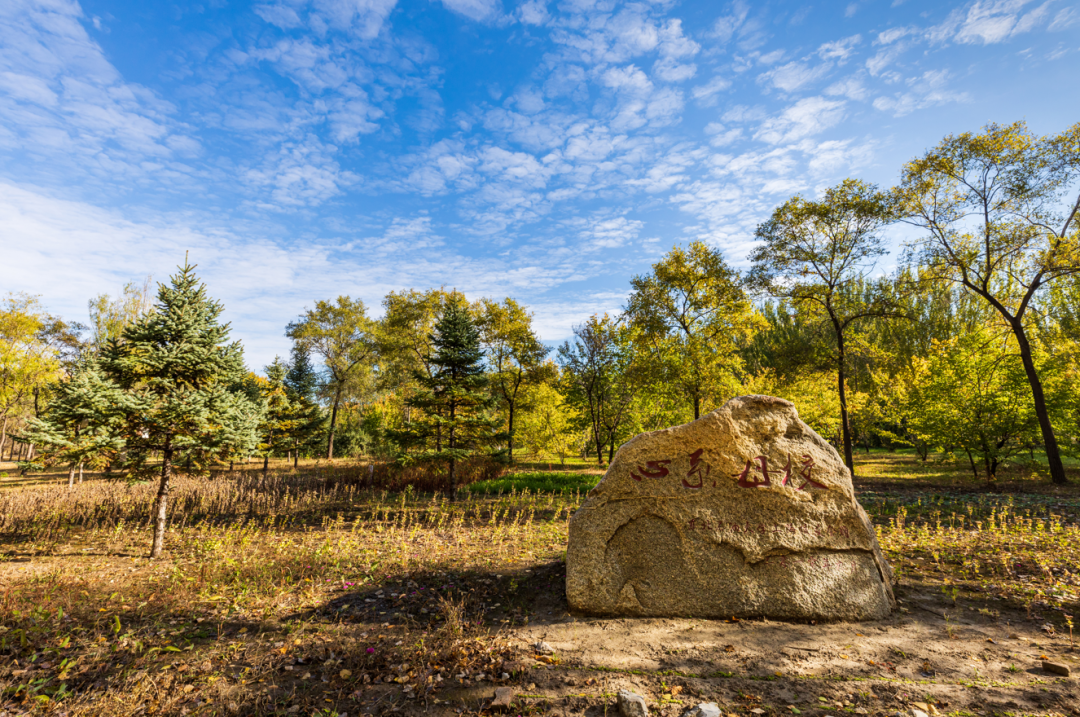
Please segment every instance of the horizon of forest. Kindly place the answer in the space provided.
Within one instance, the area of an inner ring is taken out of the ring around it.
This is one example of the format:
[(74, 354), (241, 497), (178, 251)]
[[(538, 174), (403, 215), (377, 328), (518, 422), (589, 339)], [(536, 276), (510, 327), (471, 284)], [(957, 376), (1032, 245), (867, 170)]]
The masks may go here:
[[(3, 306), (4, 363), (0, 376), (0, 453), (19, 460), (23, 472), (53, 465), (117, 469), (126, 476), (151, 475), (165, 452), (190, 471), (249, 457), (370, 456), (402, 467), (427, 465), (456, 488), (455, 465), (482, 475), (485, 462), (509, 463), (519, 456), (564, 462), (569, 455), (610, 463), (617, 446), (635, 434), (691, 421), (740, 394), (769, 394), (793, 401), (804, 421), (839, 449), (851, 471), (856, 447), (913, 447), (925, 460), (932, 450), (969, 466), (973, 476), (992, 483), (1001, 465), (1024, 463), (1036, 474), (1044, 470), (1058, 483), (1066, 481), (1061, 456), (1080, 453), (1080, 396), (1074, 378), (1080, 365), (1080, 254), (1075, 193), (1080, 167), (1080, 124), (1056, 136), (1036, 137), (1019, 122), (950, 137), (904, 167), (899, 186), (885, 190), (852, 178), (822, 192), (817, 200), (795, 195), (759, 226), (750, 270), (737, 272), (718, 249), (698, 240), (676, 245), (645, 274), (632, 277), (630, 294), (620, 315), (593, 315), (555, 350), (537, 337), (529, 310), (511, 297), (471, 301), (446, 287), (390, 291), (376, 319), (362, 301), (345, 296), (317, 300), (285, 328), (293, 351), (256, 373), (244, 364), (242, 348), (218, 320), (223, 309), (187, 262), (153, 297), (150, 279), (89, 300), (89, 325), (48, 315), (37, 297), (9, 294)], [(889, 252), (881, 231), (902, 221), (923, 229), (921, 238), (908, 244), (895, 273), (882, 274), (877, 261)], [(169, 418), (192, 426), (173, 429), (133, 415), (163, 408), (184, 413), (178, 395), (201, 401), (196, 417)]]

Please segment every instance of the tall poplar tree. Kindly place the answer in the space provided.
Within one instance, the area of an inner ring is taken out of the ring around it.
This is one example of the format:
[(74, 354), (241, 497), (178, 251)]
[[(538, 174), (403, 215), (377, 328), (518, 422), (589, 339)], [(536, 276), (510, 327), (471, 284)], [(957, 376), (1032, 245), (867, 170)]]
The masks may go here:
[(574, 339), (563, 343), (558, 352), (567, 404), (576, 409), (584, 420), (595, 442), (598, 464), (603, 465), (605, 445), (608, 449), (608, 463), (613, 460), (616, 441), (624, 429), (635, 393), (639, 390), (641, 382), (634, 361), (629, 329), (621, 322), (605, 314), (601, 317), (593, 314), (583, 325), (574, 327)]
[(854, 323), (868, 318), (902, 316), (901, 311), (885, 283), (875, 283), (872, 279), (877, 260), (887, 253), (880, 231), (891, 219), (888, 202), (875, 186), (858, 180), (849, 179), (826, 191), (817, 202), (797, 195), (777, 208), (769, 219), (757, 228), (756, 237), (763, 242), (752, 255), (751, 284), (775, 297), (786, 299), (796, 307), (808, 309), (821, 316), (833, 335), (843, 451), (846, 465), (854, 477), (852, 436), (847, 397), (848, 333)]
[[(188, 261), (167, 285), (159, 285), (158, 300), (152, 311), (124, 327), (120, 341), (110, 341), (103, 351), (101, 362), (104, 373), (126, 393), (133, 407), (125, 415), (124, 437), (129, 466), (137, 474), (157, 473), (160, 477), (154, 512), (155, 526), (150, 558), (162, 555), (173, 466), (181, 461), (200, 468), (231, 453), (253, 450), (258, 440), (257, 430), (263, 407), (250, 396), (240, 342), (229, 342), (229, 325), (218, 322), (224, 307), (210, 298)], [(161, 456), (161, 466), (150, 465), (151, 456)]]
[(349, 381), (354, 380), (361, 367), (374, 353), (373, 322), (368, 318), (365, 305), (361, 300), (353, 300), (348, 296), (340, 296), (334, 301), (318, 301), (314, 309), (308, 310), (296, 321), (287, 326), (286, 335), (297, 343), (304, 351), (312, 351), (322, 358), (328, 377), (326, 388), (331, 394), (331, 406), (326, 456), (329, 461), (333, 458), (334, 437), (340, 408)]
[(490, 377), (493, 390), (507, 411), (507, 441), (508, 461), (512, 463), (515, 431), (515, 420), (520, 409), (522, 394), (528, 387), (554, 378), (554, 365), (543, 363), (550, 349), (543, 344), (532, 328), (532, 315), (512, 298), (506, 298), (501, 304), (487, 299), (482, 301), (481, 329), (482, 343), (486, 351), (491, 372)]

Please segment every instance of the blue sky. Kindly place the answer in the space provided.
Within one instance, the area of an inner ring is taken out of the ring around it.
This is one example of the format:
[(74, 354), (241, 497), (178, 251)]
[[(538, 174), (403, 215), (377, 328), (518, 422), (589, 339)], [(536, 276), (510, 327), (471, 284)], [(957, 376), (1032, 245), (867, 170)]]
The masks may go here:
[(130, 0), (5, 0), (0, 3), (0, 236), (3, 246), (3, 290), (39, 293), (49, 310), (85, 322), (87, 298), (148, 275), (163, 280), (189, 251), (257, 369), (289, 349), (283, 326), (315, 300), (346, 293), (364, 299), (376, 316), (388, 290), (446, 285), (475, 298), (513, 296), (533, 308), (542, 338), (559, 342), (588, 314), (619, 309), (630, 281), (674, 244), (704, 238), (743, 267), (755, 226), (792, 193), (813, 194), (849, 175), (890, 185), (904, 163), (951, 133), (1024, 118), (1039, 133), (1059, 132), (1079, 119), (1080, 11), (1075, 2), (785, 2), (521, 0), (268, 0), (264, 2), (145, 2)]

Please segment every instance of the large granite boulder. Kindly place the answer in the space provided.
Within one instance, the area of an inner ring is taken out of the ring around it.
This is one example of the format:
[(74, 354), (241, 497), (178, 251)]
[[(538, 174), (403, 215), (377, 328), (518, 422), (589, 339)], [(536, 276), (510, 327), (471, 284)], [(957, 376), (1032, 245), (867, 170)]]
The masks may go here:
[(604, 477), (570, 521), (567, 561), (567, 596), (572, 609), (590, 614), (611, 615), (727, 617), (754, 616), (800, 620), (858, 620), (883, 618), (893, 608), (892, 573), (881, 552), (871, 522), (855, 498), (850, 475), (837, 451), (799, 419), (793, 403), (768, 396), (743, 396), (690, 424), (639, 435), (621, 447)]

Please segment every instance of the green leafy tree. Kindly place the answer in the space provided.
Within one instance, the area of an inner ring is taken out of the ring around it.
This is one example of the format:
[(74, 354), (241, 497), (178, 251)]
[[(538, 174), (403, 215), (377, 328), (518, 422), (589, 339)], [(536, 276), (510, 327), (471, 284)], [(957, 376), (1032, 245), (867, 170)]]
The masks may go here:
[(529, 452), (538, 457), (556, 456), (563, 465), (566, 457), (576, 452), (580, 446), (582, 432), (577, 427), (579, 420), (575, 410), (566, 404), (564, 396), (553, 383), (544, 382), (527, 385), (523, 392), (522, 409), (520, 421), (520, 440)]
[[(124, 391), (132, 409), (126, 412), (123, 433), (129, 466), (136, 475), (158, 472), (160, 479), (154, 511), (155, 526), (150, 557), (157, 558), (163, 550), (171, 479), (174, 465), (182, 461), (197, 469), (232, 453), (253, 450), (258, 437), (257, 430), (262, 408), (248, 393), (241, 345), (237, 342), (228, 343), (229, 325), (218, 322), (223, 305), (209, 298), (205, 287), (195, 275), (194, 266), (186, 263), (167, 285), (160, 284), (156, 308), (126, 326), (118, 340), (110, 341), (102, 352), (101, 365), (104, 375)], [(153, 455), (161, 456), (161, 467), (151, 465), (150, 460)]]
[(90, 327), (89, 347), (96, 352), (100, 352), (113, 340), (120, 340), (126, 326), (137, 320), (149, 312), (153, 305), (152, 278), (148, 276), (141, 285), (134, 282), (126, 283), (119, 297), (111, 297), (107, 294), (101, 294), (89, 301)]
[(543, 362), (550, 349), (541, 342), (532, 329), (532, 315), (510, 297), (500, 303), (485, 299), (481, 303), (480, 331), (490, 371), (491, 386), (507, 412), (507, 439), (508, 460), (513, 463), (513, 454), (515, 431), (515, 418), (521, 402), (522, 390), (531, 385), (535, 385), (553, 377), (549, 369), (554, 367)]
[(458, 482), (457, 466), (459, 462), (478, 455), (499, 455), (492, 449), (496, 443), (505, 439), (500, 419), (489, 417), (493, 402), (484, 368), (484, 357), (480, 342), (480, 333), (463, 299), (455, 297), (446, 304), (430, 338), (432, 353), (425, 358), (432, 370), (430, 375), (418, 372), (414, 376), (420, 388), (406, 403), (418, 413), (404, 430), (390, 432), (393, 439), (403, 450), (401, 463), (438, 462), (448, 466), (448, 484), (451, 491), (456, 491)]
[(739, 349), (751, 336), (758, 322), (738, 274), (726, 264), (720, 251), (696, 240), (686, 247), (676, 247), (653, 266), (651, 274), (633, 277), (626, 313), (639, 347), (652, 359), (653, 377), (679, 388), (693, 407), (694, 419), (700, 418), (702, 403), (733, 392), (743, 365)]
[(843, 453), (847, 467), (854, 477), (851, 427), (847, 394), (848, 332), (853, 323), (871, 317), (901, 316), (887, 282), (870, 282), (877, 259), (886, 253), (880, 230), (892, 220), (887, 199), (871, 184), (849, 179), (825, 192), (820, 202), (798, 196), (792, 198), (775, 210), (769, 219), (757, 228), (756, 235), (762, 243), (752, 255), (751, 283), (760, 290), (818, 314), (831, 330), (833, 340), (837, 391), (839, 402)]
[(307, 351), (313, 352), (322, 358), (328, 376), (327, 385), (331, 406), (326, 455), (328, 460), (333, 458), (334, 435), (340, 406), (351, 380), (357, 380), (358, 374), (375, 352), (375, 338), (373, 334), (373, 323), (368, 317), (363, 302), (346, 296), (339, 296), (335, 302), (321, 301), (317, 302), (314, 309), (308, 310), (296, 321), (288, 325), (286, 335)]
[(51, 318), (43, 311), (37, 298), (24, 294), (9, 294), (0, 305), (0, 425), (0, 448), (6, 439), (10, 420), (20, 421), (29, 414), (37, 415), (39, 408), (40, 389), (59, 380), (61, 376), (61, 363), (55, 346), (46, 337)]
[[(1031, 394), (1023, 366), (1010, 333), (980, 325), (967, 332), (934, 343), (933, 349), (927, 356), (914, 359), (912, 373), (897, 385), (911, 431), (928, 444), (965, 452), (974, 474), (978, 478), (977, 460), (982, 462), (987, 481), (994, 482), (999, 465), (1028, 446), (1039, 430)], [(1064, 395), (1058, 378), (1054, 373), (1050, 382), (1051, 410), (1059, 409), (1058, 397)], [(1046, 356), (1036, 353), (1036, 362), (1046, 369)]]
[(989, 303), (1009, 327), (1015, 338), (1032, 396), (1053, 483), (1067, 482), (1044, 390), (1035, 361), (1027, 324), (1030, 310), (1040, 290), (1057, 279), (1080, 272), (1080, 183), (1080, 122), (1057, 136), (1035, 137), (1022, 121), (1008, 125), (988, 124), (981, 134), (967, 133), (947, 136), (938, 146), (904, 166), (900, 185), (893, 193), (904, 220), (926, 232), (912, 247), (915, 258), (939, 279), (952, 280)]
[(598, 464), (604, 464), (604, 447), (608, 447), (608, 463), (613, 459), (616, 441), (628, 419), (631, 404), (641, 382), (635, 374), (634, 354), (630, 329), (622, 323), (606, 314), (602, 317), (594, 315), (583, 324), (574, 328), (574, 340), (565, 342), (558, 350), (567, 404), (579, 411), (595, 442)]

